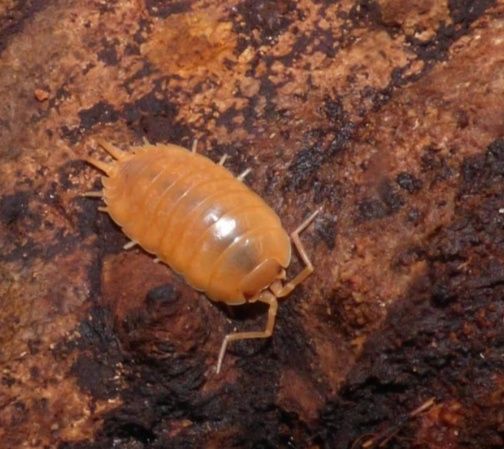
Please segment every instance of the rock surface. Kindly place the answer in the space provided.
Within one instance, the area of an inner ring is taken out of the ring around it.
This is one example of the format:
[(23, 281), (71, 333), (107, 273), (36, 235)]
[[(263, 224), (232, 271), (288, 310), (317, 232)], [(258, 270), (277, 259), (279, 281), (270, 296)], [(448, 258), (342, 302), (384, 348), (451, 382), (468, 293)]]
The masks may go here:
[[(0, 4), (0, 382), (0, 446), (5, 448), (120, 449), (175, 448), (427, 448), (432, 449), (499, 448), (504, 446), (504, 1), (483, 0), (344, 0), (337, 2), (310, 0), (142, 1), (11, 0)], [(226, 332), (263, 327), (265, 309), (253, 306), (230, 310), (214, 304), (184, 284), (183, 280), (140, 250), (122, 251), (126, 238), (107, 216), (97, 211), (97, 201), (78, 195), (100, 185), (98, 173), (80, 160), (87, 155), (99, 156), (98, 136), (126, 149), (145, 140), (189, 145), (197, 137), (200, 151), (215, 161), (227, 152), (227, 166), (236, 173), (250, 166), (253, 170), (246, 182), (276, 210), (289, 231), (317, 206), (324, 210), (303, 237), (317, 271), (280, 306), (276, 330), (271, 340), (241, 342), (229, 348), (220, 377), (214, 371), (218, 349)]]

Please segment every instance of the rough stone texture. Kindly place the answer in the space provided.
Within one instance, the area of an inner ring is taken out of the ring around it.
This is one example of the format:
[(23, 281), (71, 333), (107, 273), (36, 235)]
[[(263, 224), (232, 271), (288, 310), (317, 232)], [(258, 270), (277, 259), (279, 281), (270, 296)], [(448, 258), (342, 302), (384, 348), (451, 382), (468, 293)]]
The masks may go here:
[[(0, 447), (80, 449), (215, 448), (502, 448), (504, 441), (504, 1), (483, 0), (371, 0), (331, 2), (320, 0), (133, 1), (9, 0), (0, 7)], [(254, 169), (246, 182), (275, 208), (289, 230), (317, 206), (324, 211), (303, 237), (317, 270), (313, 276), (281, 305), (275, 335), (268, 341), (240, 342), (229, 349), (221, 376), (214, 375), (216, 355), (224, 334), (235, 329), (256, 329), (264, 324), (264, 308), (251, 307), (229, 310), (209, 302), (140, 250), (121, 251), (126, 239), (108, 217), (96, 211), (97, 202), (78, 195), (99, 185), (99, 175), (79, 159), (97, 153), (97, 136), (126, 148), (143, 140), (188, 145), (198, 137), (201, 152), (215, 160), (227, 152), (230, 170)], [(433, 404), (418, 414), (413, 411), (423, 404)]]

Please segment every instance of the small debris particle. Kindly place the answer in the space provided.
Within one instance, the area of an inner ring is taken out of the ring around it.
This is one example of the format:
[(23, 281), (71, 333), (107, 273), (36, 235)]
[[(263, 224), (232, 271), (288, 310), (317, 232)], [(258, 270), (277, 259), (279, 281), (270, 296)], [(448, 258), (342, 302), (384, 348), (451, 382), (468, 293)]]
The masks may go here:
[(43, 89), (38, 88), (34, 90), (34, 96), (37, 101), (42, 102), (46, 101), (49, 97), (49, 92)]

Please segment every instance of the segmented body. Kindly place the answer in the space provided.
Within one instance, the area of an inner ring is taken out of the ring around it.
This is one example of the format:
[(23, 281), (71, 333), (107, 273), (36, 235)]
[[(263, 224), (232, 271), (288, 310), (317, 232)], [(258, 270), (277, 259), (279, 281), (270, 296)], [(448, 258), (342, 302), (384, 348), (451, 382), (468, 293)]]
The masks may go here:
[[(114, 164), (108, 176), (103, 178), (103, 197), (107, 205), (107, 211), (128, 237), (153, 254), (183, 276), (191, 286), (206, 293), (211, 299), (238, 305), (248, 299), (243, 280), (266, 260), (273, 260), (283, 268), (289, 266), (291, 255), (290, 240), (277, 215), (261, 198), (233, 176), (228, 170), (205, 157), (174, 145), (147, 145), (138, 148)], [(265, 288), (273, 281), (275, 277), (265, 280)]]

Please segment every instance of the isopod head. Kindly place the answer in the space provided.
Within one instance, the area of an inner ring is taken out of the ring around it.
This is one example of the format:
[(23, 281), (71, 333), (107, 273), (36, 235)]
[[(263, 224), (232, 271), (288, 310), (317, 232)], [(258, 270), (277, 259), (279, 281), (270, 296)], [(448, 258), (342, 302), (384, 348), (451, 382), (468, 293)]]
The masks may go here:
[(263, 290), (270, 286), (274, 281), (281, 278), (284, 271), (283, 267), (274, 259), (267, 259), (257, 266), (254, 270), (244, 277), (241, 283), (240, 288), (245, 299), (250, 300), (257, 297), (261, 292)]

